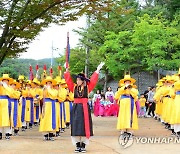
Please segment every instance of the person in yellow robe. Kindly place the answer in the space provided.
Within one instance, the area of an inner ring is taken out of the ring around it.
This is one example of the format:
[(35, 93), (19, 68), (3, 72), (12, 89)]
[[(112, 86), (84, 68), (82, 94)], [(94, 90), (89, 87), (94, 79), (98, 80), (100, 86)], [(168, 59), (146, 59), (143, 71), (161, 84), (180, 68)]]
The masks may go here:
[[(175, 117), (174, 122), (174, 131), (179, 139), (180, 137), (180, 78), (178, 78), (174, 84), (175, 94), (174, 105), (175, 103), (175, 110), (174, 119)], [(179, 76), (180, 74), (180, 69), (179, 71)]]
[(34, 103), (34, 125), (37, 126), (39, 122), (41, 112), (39, 111), (41, 111), (40, 108), (40, 99), (41, 101), (43, 97), (42, 90), (40, 87), (40, 80), (39, 82), (37, 78), (34, 78), (33, 81), (33, 89), (35, 94)]
[(121, 134), (122, 136), (126, 134), (128, 134), (131, 139), (133, 131), (131, 130), (137, 130), (138, 128), (138, 123), (136, 107), (135, 102), (137, 101), (138, 97), (138, 93), (137, 89), (133, 88), (132, 89), (132, 85), (137, 81), (129, 76), (131, 75), (125, 75), (123, 80), (122, 78), (120, 81), (122, 86), (118, 91), (116, 94), (116, 98), (117, 96), (121, 97), (120, 100), (120, 105), (118, 117), (117, 124), (117, 129), (120, 130), (121, 130)]
[(61, 89), (64, 89), (63, 95), (64, 95), (66, 99), (65, 98), (63, 106), (64, 108), (64, 118), (65, 124), (67, 129), (69, 129), (70, 123), (70, 113), (72, 109), (72, 102), (74, 99), (73, 93), (69, 91), (68, 87), (64, 78), (63, 80), (62, 78), (61, 83)]
[(154, 102), (155, 100), (156, 106), (155, 113), (158, 121), (161, 121), (162, 109), (162, 103), (161, 94), (161, 90), (163, 87), (165, 79), (164, 81), (164, 79), (160, 79), (156, 85), (156, 89), (154, 97)]
[(59, 93), (60, 110), (60, 131), (62, 134), (65, 130), (65, 126), (66, 118), (65, 106), (64, 101), (66, 100), (67, 96), (67, 91), (65, 87), (64, 88), (64, 84), (66, 84), (65, 80), (63, 78), (60, 82), (59, 89), (58, 93)]
[(9, 85), (13, 80), (14, 79), (10, 78), (8, 74), (3, 74), (3, 75), (0, 79), (0, 141), (2, 138), (2, 134), (4, 130), (5, 136), (5, 137), (8, 141), (10, 138), (10, 134), (12, 134), (11, 124), (10, 120), (11, 114), (11, 104), (10, 97), (12, 97), (12, 89)]
[(57, 127), (56, 132), (56, 137), (60, 136), (60, 107), (59, 98), (58, 97), (60, 96), (59, 93), (59, 86), (60, 78), (58, 75), (55, 79), (56, 83), (55, 81), (55, 84), (53, 84), (53, 88), (56, 92), (58, 94), (55, 104), (56, 114), (56, 129)]
[(173, 110), (172, 109), (174, 103), (174, 99), (172, 98), (171, 94), (173, 90), (173, 81), (171, 77), (172, 76), (167, 75), (169, 76), (166, 76), (166, 78), (163, 88), (161, 90), (161, 95), (163, 104), (162, 119), (166, 129), (170, 129), (171, 128), (170, 121)]
[(54, 79), (51, 78), (53, 77), (48, 76), (42, 81), (42, 85), (44, 85), (43, 92), (43, 102), (42, 115), (40, 120), (40, 124), (39, 131), (43, 133), (44, 135), (44, 140), (48, 141), (46, 140), (54, 141), (53, 134), (54, 133), (58, 130), (58, 125), (56, 123), (56, 102), (58, 97), (58, 93), (56, 89), (55, 91), (52, 86), (56, 84)]
[(29, 128), (32, 129), (32, 126), (34, 122), (34, 99), (36, 95), (33, 89), (32, 90), (33, 85), (31, 80), (28, 80), (26, 83), (26, 89), (24, 90), (22, 90), (22, 94), (23, 98), (22, 103), (22, 127), (24, 131), (25, 129), (23, 128), (27, 128), (28, 124), (29, 126)]
[(21, 87), (20, 83), (16, 82), (16, 80), (14, 80), (14, 81), (10, 83), (11, 88), (12, 86), (12, 91), (13, 95), (11, 97), (11, 125), (13, 129), (14, 127), (14, 135), (16, 136), (18, 135), (19, 127), (20, 129), (22, 127), (21, 120), (20, 118), (19, 120), (18, 113), (20, 113), (19, 110), (20, 109), (19, 106), (19, 100), (21, 93), (21, 92), (17, 90), (20, 88), (20, 85)]

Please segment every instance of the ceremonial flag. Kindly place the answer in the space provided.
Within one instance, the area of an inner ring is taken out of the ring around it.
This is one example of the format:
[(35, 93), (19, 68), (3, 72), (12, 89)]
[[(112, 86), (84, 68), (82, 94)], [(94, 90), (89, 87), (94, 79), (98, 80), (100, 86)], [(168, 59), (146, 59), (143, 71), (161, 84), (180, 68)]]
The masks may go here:
[(70, 54), (70, 50), (69, 37), (69, 31), (67, 34), (67, 41), (66, 54), (66, 68), (70, 67), (69, 66), (69, 62)]
[(51, 65), (50, 72), (50, 76), (53, 77), (53, 69)]
[(30, 64), (29, 71), (29, 80), (33, 80), (34, 77), (32, 67)]
[(46, 69), (47, 71), (47, 68), (45, 64), (43, 68), (42, 80), (46, 78), (47, 74)]
[(37, 63), (36, 68), (36, 78), (39, 79), (40, 78), (39, 75), (39, 67)]
[(62, 68), (59, 64), (58, 67), (58, 69), (60, 78), (61, 80), (62, 72)]

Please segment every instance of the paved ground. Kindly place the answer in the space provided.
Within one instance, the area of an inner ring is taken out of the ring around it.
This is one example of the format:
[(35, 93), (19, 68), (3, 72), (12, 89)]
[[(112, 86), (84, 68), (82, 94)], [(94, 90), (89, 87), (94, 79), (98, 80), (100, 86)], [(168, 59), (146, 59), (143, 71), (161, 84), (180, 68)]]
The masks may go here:
[[(138, 144), (134, 141), (133, 145), (127, 148), (123, 148), (118, 141), (119, 134), (120, 132), (116, 130), (116, 125), (117, 117), (93, 117), (94, 127), (94, 134), (95, 136), (90, 139), (90, 144), (87, 148), (87, 152), (90, 154), (117, 154), (115, 153), (122, 154), (138, 154), (143, 152), (145, 154), (154, 154), (162, 152), (164, 154), (168, 153), (173, 153), (173, 154), (177, 153), (179, 154), (180, 144), (167, 143), (161, 144), (155, 143), (157, 144), (144, 144), (140, 143)], [(20, 136), (15, 137), (13, 136), (9, 142), (4, 139), (0, 141), (0, 153), (11, 153), (16, 154), (26, 153), (30, 154), (47, 153), (56, 154), (60, 153), (65, 154), (70, 154), (74, 152), (74, 147), (71, 143), (70, 134), (70, 130), (68, 130), (59, 137), (54, 141), (43, 141), (43, 136), (38, 132), (38, 128), (36, 127), (31, 130), (27, 130), (26, 132), (20, 132)], [(142, 118), (138, 120), (140, 129), (134, 133), (136, 137), (166, 137), (170, 136), (170, 132), (164, 128), (161, 124), (153, 119), (149, 118)]]

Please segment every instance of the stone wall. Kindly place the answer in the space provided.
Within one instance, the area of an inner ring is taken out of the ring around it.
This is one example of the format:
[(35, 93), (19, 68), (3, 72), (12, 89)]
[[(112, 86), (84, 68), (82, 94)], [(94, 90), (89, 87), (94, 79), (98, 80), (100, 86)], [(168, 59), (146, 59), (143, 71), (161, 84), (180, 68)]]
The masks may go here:
[[(147, 88), (149, 86), (155, 86), (157, 82), (157, 75), (156, 73), (152, 73), (152, 74), (148, 72), (138, 72), (140, 73), (136, 73), (131, 76), (136, 79), (136, 84), (138, 88), (140, 94), (143, 93), (144, 93), (144, 92)], [(118, 82), (120, 81), (110, 80), (107, 85), (108, 86), (110, 86), (112, 88), (113, 92), (116, 92), (118, 87)]]

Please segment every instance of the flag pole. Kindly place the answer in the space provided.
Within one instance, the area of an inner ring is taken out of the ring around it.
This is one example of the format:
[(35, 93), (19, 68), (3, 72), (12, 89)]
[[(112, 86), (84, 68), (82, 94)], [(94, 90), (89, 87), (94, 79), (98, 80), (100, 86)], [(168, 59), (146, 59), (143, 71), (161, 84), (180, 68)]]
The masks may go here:
[(66, 53), (66, 68), (70, 67), (69, 66), (69, 61), (70, 55), (70, 51), (69, 38), (69, 32), (67, 32), (67, 40)]

